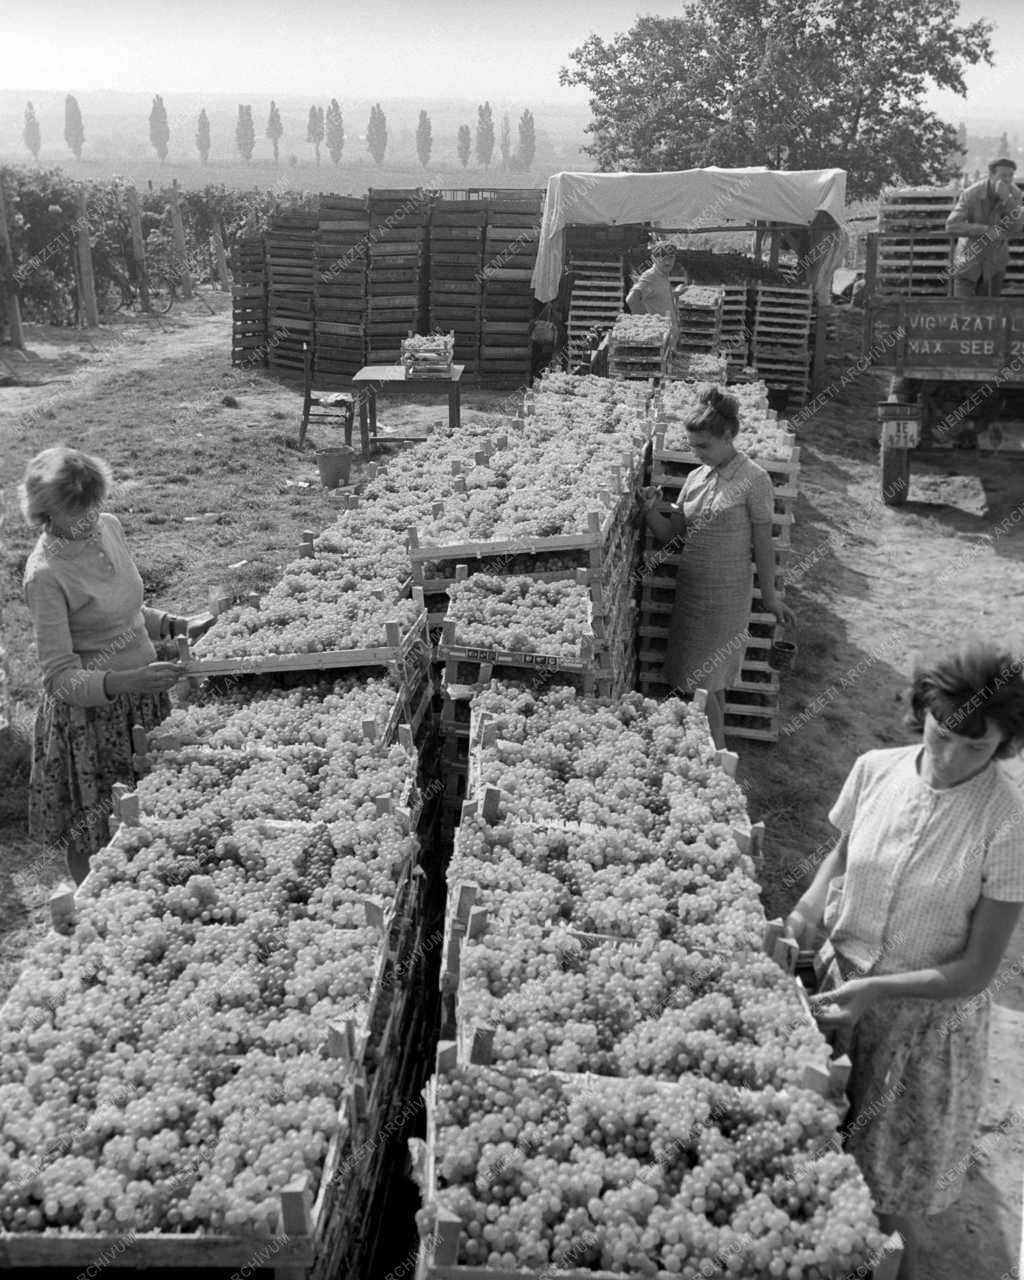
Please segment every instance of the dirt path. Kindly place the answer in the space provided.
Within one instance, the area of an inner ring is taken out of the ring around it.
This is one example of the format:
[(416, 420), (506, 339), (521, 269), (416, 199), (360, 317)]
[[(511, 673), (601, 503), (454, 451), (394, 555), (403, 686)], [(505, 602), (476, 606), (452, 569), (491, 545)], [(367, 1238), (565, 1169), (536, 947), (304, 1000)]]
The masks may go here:
[[(800, 619), (798, 664), (783, 685), (783, 735), (775, 746), (737, 742), (752, 815), (768, 824), (763, 888), (769, 915), (786, 911), (801, 891), (831, 834), (826, 814), (856, 754), (872, 746), (904, 744), (905, 688), (914, 650), (976, 632), (1019, 642), (1024, 633), (1024, 464), (962, 454), (949, 467), (919, 467), (912, 480), (911, 503), (898, 511), (881, 506), (872, 411), (884, 388), (868, 374), (842, 382), (856, 353), (838, 351), (832, 369), (835, 394), (799, 431), (803, 468), (787, 590)], [(33, 333), (38, 360), (5, 363), (40, 385), (0, 388), (0, 450), (5, 488), (16, 482), (25, 458), (55, 438), (76, 439), (110, 459), (122, 481), (122, 514), (150, 595), (165, 608), (184, 609), (201, 602), (227, 563), (247, 557), (254, 587), (271, 582), (304, 528), (321, 528), (332, 518), (333, 500), (315, 485), (312, 457), (287, 447), (297, 428), (297, 393), (229, 365), (230, 318), (221, 297), (212, 317), (197, 303), (158, 322), (128, 322), (84, 345), (74, 334)], [(923, 1271), (928, 1280), (1008, 1280), (1018, 1259), (1024, 1146), (1024, 929), (1018, 930), (994, 994), (991, 1071), (981, 1133), (973, 1151), (962, 1202), (931, 1222)], [(0, 894), (7, 905), (41, 903), (57, 872), (26, 839), (18, 815), (0, 807)], [(28, 538), (18, 533), (6, 565), (4, 603), (12, 652), (17, 696), (29, 705), (35, 683), (17, 582)], [(26, 941), (45, 924), (33, 905), (22, 928), (0, 935), (0, 978), (12, 976)], [(437, 408), (404, 404), (383, 406), (388, 426), (419, 426), (438, 418)], [(508, 408), (508, 394), (468, 391), (463, 416), (486, 419)], [(229, 392), (241, 406), (223, 407)]]

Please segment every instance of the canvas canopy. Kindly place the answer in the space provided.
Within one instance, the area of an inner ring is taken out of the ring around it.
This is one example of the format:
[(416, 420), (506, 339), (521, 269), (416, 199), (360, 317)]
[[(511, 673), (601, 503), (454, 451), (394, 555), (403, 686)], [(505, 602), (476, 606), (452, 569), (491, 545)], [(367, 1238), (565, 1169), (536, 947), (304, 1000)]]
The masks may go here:
[(666, 227), (696, 228), (734, 222), (744, 226), (760, 220), (807, 229), (790, 237), (790, 242), (803, 259), (809, 279), (816, 284), (829, 280), (842, 255), (846, 171), (835, 169), (784, 172), (755, 167), (738, 169), (711, 168), (659, 173), (556, 173), (549, 180), (532, 283), (536, 297), (546, 302), (557, 296), (564, 258), (564, 228), (570, 224), (620, 224), (650, 222)]

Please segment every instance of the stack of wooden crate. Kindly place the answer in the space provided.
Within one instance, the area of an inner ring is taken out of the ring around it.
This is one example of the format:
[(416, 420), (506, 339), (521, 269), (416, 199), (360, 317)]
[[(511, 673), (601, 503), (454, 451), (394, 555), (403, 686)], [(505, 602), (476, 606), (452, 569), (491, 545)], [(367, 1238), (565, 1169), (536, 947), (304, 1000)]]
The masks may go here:
[(589, 252), (586, 256), (570, 258), (569, 269), (572, 280), (567, 323), (570, 363), (572, 369), (588, 359), (587, 336), (594, 327), (610, 331), (624, 306), (624, 289), (622, 259), (620, 254), (601, 257)]
[(315, 282), (314, 260), (319, 218), (316, 212), (293, 210), (275, 215), (266, 234), (268, 273), (268, 364), (284, 374), (301, 376), (304, 366), (304, 345), (312, 341), (314, 324)]
[(488, 199), (483, 268), (483, 316), (479, 372), (489, 381), (507, 381), (513, 384), (529, 383), (531, 367), (531, 347), (530, 328), (534, 313), (532, 278), (540, 229), (540, 195), (524, 191), (522, 198), (499, 196)]
[(429, 253), (429, 319), (432, 330), (455, 333), (454, 361), (464, 367), (464, 381), (479, 373), (483, 291), (484, 237), (487, 218), (486, 208), (480, 200), (442, 200), (435, 202), (431, 211)]
[(759, 284), (756, 289), (752, 349), (752, 362), (758, 376), (772, 390), (787, 390), (792, 405), (803, 404), (807, 397), (810, 377), (811, 341), (814, 307), (813, 291), (808, 287)]
[(671, 331), (669, 318), (660, 316), (645, 316), (635, 317), (624, 315), (617, 320), (610, 333), (608, 344), (608, 373), (610, 377), (623, 380), (659, 382), (667, 375), (670, 352)]
[(399, 362), (401, 338), (425, 330), (427, 321), (426, 276), (426, 254), (430, 207), (420, 191), (371, 189), (368, 202), (370, 246), (366, 320), (367, 342), (367, 362), (371, 364), (394, 364)]
[(878, 215), (878, 253), (875, 285), (880, 291), (915, 296), (946, 296), (949, 292), (949, 274), (952, 261), (953, 240), (945, 233), (946, 219), (952, 210), (958, 193), (956, 188), (925, 187), (884, 189), (879, 198)]
[[(747, 645), (738, 682), (726, 691), (726, 736), (776, 742), (779, 732), (779, 680), (768, 659), (778, 629), (775, 617), (764, 610), (756, 571)], [(679, 548), (662, 547), (646, 533), (642, 566), (639, 641), (639, 688), (650, 697), (671, 693), (664, 671), (670, 622), (676, 598), (676, 581), (680, 555)], [(776, 571), (776, 592), (781, 600), (785, 593), (785, 567), (790, 547), (790, 530), (795, 518), (795, 505), (798, 494), (799, 452), (792, 433), (781, 434), (771, 456), (756, 455), (756, 461), (772, 478), (775, 502), (772, 537)], [(665, 495), (664, 513), (678, 498), (687, 475), (701, 463), (690, 451), (666, 446), (664, 433), (654, 436), (651, 483), (660, 487)], [(766, 390), (759, 408), (768, 413)]]
[(320, 202), (315, 268), (315, 373), (321, 380), (326, 376), (349, 377), (365, 363), (366, 274), (369, 224), (365, 198), (322, 195)]
[(267, 344), (267, 272), (264, 239), (259, 234), (237, 238), (231, 252), (232, 290), (232, 365), (262, 366), (266, 364)]
[(750, 334), (747, 322), (748, 290), (746, 283), (727, 283), (715, 286), (723, 292), (723, 303), (720, 342), (720, 350), (726, 359), (727, 377), (729, 381), (745, 380), (749, 359), (749, 342)]

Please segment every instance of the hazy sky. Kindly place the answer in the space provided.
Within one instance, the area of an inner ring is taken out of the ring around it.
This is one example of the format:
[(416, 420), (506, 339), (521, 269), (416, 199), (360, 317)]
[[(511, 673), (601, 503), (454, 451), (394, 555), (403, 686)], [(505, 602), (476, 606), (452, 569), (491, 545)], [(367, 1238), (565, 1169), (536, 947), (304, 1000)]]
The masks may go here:
[[(585, 91), (560, 89), (556, 75), (570, 52), (593, 30), (606, 37), (629, 28), (638, 11), (677, 14), (683, 6), (668, 0), (647, 5), (625, 0), (418, 0), (161, 0), (37, 0), (19, 4), (6, 0), (0, 26), (6, 86), (12, 89), (73, 91), (120, 89), (168, 94), (180, 92), (353, 97), (446, 97), (530, 102), (584, 100)], [(1010, 102), (1019, 101), (1024, 51), (1022, 0), (965, 0), (961, 7), (965, 19), (984, 16), (997, 23), (997, 67), (972, 72), (967, 105), (951, 94), (935, 98), (933, 105), (949, 118), (990, 113), (1003, 117)], [(1014, 111), (1024, 133), (1024, 111)]]

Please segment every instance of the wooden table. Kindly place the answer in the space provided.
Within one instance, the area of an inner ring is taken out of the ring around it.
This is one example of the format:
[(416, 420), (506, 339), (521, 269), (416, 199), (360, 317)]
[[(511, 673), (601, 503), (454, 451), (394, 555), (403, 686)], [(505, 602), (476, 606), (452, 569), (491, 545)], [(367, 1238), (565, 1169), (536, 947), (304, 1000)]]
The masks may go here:
[(459, 428), (461, 409), (461, 379), (465, 366), (453, 365), (449, 376), (428, 378), (409, 377), (404, 365), (367, 365), (352, 376), (352, 384), (359, 387), (358, 402), (363, 459), (369, 459), (372, 439), (377, 437), (377, 424), (376, 403), (378, 393), (385, 387), (403, 387), (419, 391), (434, 390), (447, 394), (449, 427)]

